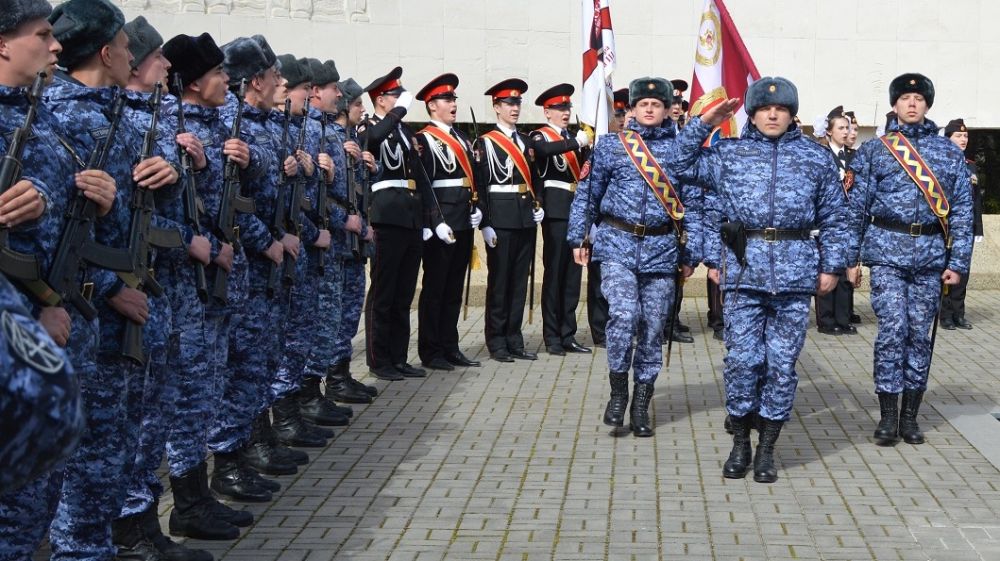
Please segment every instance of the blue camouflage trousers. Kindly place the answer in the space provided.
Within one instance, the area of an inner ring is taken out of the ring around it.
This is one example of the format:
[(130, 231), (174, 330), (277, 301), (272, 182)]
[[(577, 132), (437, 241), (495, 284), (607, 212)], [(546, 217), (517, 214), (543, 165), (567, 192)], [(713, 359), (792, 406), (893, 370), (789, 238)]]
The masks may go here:
[(158, 298), (150, 297), (148, 301), (150, 316), (142, 331), (147, 360), (145, 382), (142, 386), (135, 384), (129, 385), (130, 401), (136, 400), (141, 404), (138, 421), (139, 429), (138, 442), (130, 472), (126, 474), (124, 484), (126, 493), (120, 516), (125, 517), (141, 513), (151, 507), (153, 500), (161, 494), (163, 489), (156, 472), (162, 460), (166, 428), (166, 412), (173, 410), (177, 389), (173, 374), (168, 367), (168, 343), (173, 321), (171, 306), (166, 295)]
[[(15, 491), (0, 495), (0, 561), (29, 561), (42, 542), (56, 513), (56, 509), (62, 490), (64, 466), (57, 466), (45, 474)], [(87, 323), (73, 308), (69, 308), (72, 324), (72, 333), (67, 350), (77, 376), (80, 381), (85, 414), (90, 406), (94, 391), (94, 381), (97, 377), (97, 368), (95, 354), (98, 334), (97, 321)], [(94, 446), (93, 439), (88, 440), (86, 435), (90, 433), (92, 423), (88, 420), (83, 443)]]
[(811, 294), (783, 294), (773, 295), (757, 291), (738, 290), (724, 292), (724, 311), (726, 348), (724, 377), (728, 413), (738, 418), (758, 411), (761, 417), (777, 421), (786, 421), (790, 417), (798, 381), (795, 364), (804, 345), (809, 321)]
[(889, 266), (871, 266), (871, 303), (878, 322), (878, 331), (874, 345), (874, 377), (875, 391), (881, 393), (900, 393), (904, 390), (926, 390), (932, 352), (930, 333), (939, 308), (941, 292), (940, 273), (931, 271), (927, 272), (913, 273)]
[(352, 355), (352, 339), (358, 332), (361, 315), (363, 310), (366, 285), (365, 263), (357, 260), (349, 259), (344, 261), (342, 278), (341, 299), (339, 307), (341, 315), (336, 336), (334, 342), (331, 363), (338, 364), (351, 361)]
[(342, 309), (342, 293), (344, 289), (344, 261), (327, 255), (323, 275), (317, 288), (317, 307), (311, 332), (313, 337), (305, 365), (304, 376), (325, 377), (328, 368), (336, 363), (334, 359), (336, 344), (343, 316)]
[(638, 383), (654, 383), (663, 364), (662, 345), (662, 332), (674, 295), (675, 286), (673, 275), (668, 273), (638, 273), (623, 265), (612, 262), (601, 262), (602, 291), (609, 304), (609, 318), (606, 329), (608, 365), (611, 372), (626, 373), (632, 368), (634, 381)]
[(316, 276), (306, 274), (309, 268), (305, 250), (301, 249), (299, 258), (296, 263), (296, 271), (294, 285), (282, 293), (282, 307), (286, 313), (283, 324), (281, 345), (278, 351), (280, 357), (270, 384), (270, 390), (265, 408), (269, 407), (277, 400), (285, 397), (299, 389), (305, 366), (312, 345), (319, 320), (318, 313), (318, 280)]
[[(279, 304), (279, 298), (269, 298), (262, 286), (249, 289), (246, 300), (233, 310), (230, 320), (227, 361), (223, 363), (217, 348), (216, 364), (225, 364), (224, 373), (221, 377), (221, 397), (216, 408), (209, 435), (209, 449), (213, 452), (233, 452), (242, 447), (249, 439), (252, 421), (266, 408), (267, 395), (277, 367), (279, 355), (279, 334), (283, 329), (284, 312)], [(216, 344), (223, 342), (221, 335)]]
[(126, 494), (124, 485), (135, 458), (141, 414), (141, 398), (145, 369), (116, 354), (105, 354), (98, 357), (96, 369), (90, 375), (80, 378), (84, 407), (88, 414), (87, 427), (79, 448), (67, 462), (56, 514), (50, 528), (49, 539), (55, 561), (112, 560), (117, 552), (111, 538), (111, 522), (119, 516)]

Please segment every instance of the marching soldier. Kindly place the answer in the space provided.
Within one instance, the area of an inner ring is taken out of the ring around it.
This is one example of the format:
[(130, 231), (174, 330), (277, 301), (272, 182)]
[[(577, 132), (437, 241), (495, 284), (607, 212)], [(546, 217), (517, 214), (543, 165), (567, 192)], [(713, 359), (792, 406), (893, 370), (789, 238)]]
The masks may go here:
[(373, 374), (382, 380), (399, 380), (405, 377), (425, 377), (426, 371), (407, 362), (410, 328), (409, 313), (415, 291), (423, 243), (435, 234), (441, 240), (453, 241), (454, 234), (437, 209), (433, 193), (415, 151), (412, 131), (401, 122), (414, 98), (399, 82), (403, 69), (396, 67), (386, 75), (376, 79), (365, 89), (373, 103), (374, 115), (363, 133), (361, 141), (377, 154), (382, 168), (382, 177), (370, 187), (370, 220), (376, 231), (379, 249), (372, 264), (371, 275), (372, 286), (368, 293), (365, 308), (367, 363)]
[[(916, 419), (927, 383), (933, 347), (932, 326), (937, 315), (942, 289), (957, 285), (969, 270), (973, 239), (972, 193), (968, 167), (962, 151), (946, 138), (937, 135), (938, 127), (925, 116), (935, 100), (934, 84), (924, 75), (914, 73), (897, 76), (890, 84), (889, 95), (896, 116), (888, 120), (885, 136), (864, 143), (850, 166), (857, 177), (851, 204), (857, 225), (848, 262), (858, 263), (857, 257), (871, 269), (871, 303), (878, 320), (878, 332), (874, 346), (874, 382), (882, 416), (874, 435), (877, 445), (894, 445), (900, 437), (909, 444), (923, 444), (924, 436)], [(852, 279), (857, 285), (858, 267), (851, 270)]]
[(581, 174), (582, 165), (589, 157), (590, 137), (581, 129), (574, 137), (567, 129), (572, 108), (571, 97), (575, 89), (571, 84), (559, 84), (548, 89), (537, 97), (535, 104), (542, 107), (548, 123), (530, 134), (534, 157), (535, 170), (544, 196), (545, 218), (542, 223), (543, 251), (543, 263), (544, 267), (541, 302), (543, 325), (543, 338), (548, 354), (560, 356), (566, 353), (589, 353), (592, 351), (576, 341), (576, 309), (579, 299), (582, 270), (572, 261), (572, 249), (566, 239), (570, 209)]
[(535, 360), (538, 355), (526, 350), (521, 329), (530, 270), (534, 255), (536, 228), (545, 216), (538, 183), (529, 155), (530, 140), (516, 130), (523, 95), (528, 85), (520, 79), (507, 79), (493, 86), (483, 94), (491, 96), (497, 119), (496, 127), (483, 135), (477, 141), (477, 186), (481, 186), (484, 194), (481, 200), (484, 207), (484, 217), (480, 227), (486, 247), (488, 268), (485, 331), (487, 347), (492, 358), (500, 362), (512, 362), (516, 359)]
[(456, 367), (480, 366), (479, 362), (468, 359), (460, 350), (457, 326), (462, 302), (463, 286), (471, 255), (474, 229), (482, 222), (483, 213), (471, 200), (476, 188), (471, 141), (453, 126), (457, 116), (457, 95), (454, 91), (460, 80), (453, 74), (444, 74), (431, 81), (418, 92), (416, 98), (424, 102), (431, 121), (416, 137), (424, 168), (427, 172), (444, 220), (454, 234), (454, 239), (433, 237), (424, 241), (422, 290), (419, 300), (419, 327), (418, 350), (422, 364), (429, 369), (450, 371)]
[[(674, 342), (685, 343), (694, 343), (694, 338), (689, 333), (690, 327), (680, 322), (680, 309), (683, 298), (683, 283), (677, 287), (678, 294), (677, 303), (677, 309), (673, 310), (672, 325), (669, 321), (664, 328), (664, 341), (671, 337)], [(688, 83), (680, 78), (669, 81), (673, 88), (673, 100), (670, 107), (669, 117), (675, 124), (678, 130), (684, 127), (686, 113), (688, 108), (687, 101), (683, 99), (683, 94), (688, 88)], [(698, 219), (695, 213), (700, 213), (703, 204), (704, 194), (692, 191), (692, 195), (685, 200), (687, 213), (689, 222)]]
[[(959, 284), (949, 288), (942, 300), (942, 308), (940, 316), (940, 327), (947, 330), (958, 328), (968, 330), (973, 328), (972, 324), (965, 318), (965, 300), (968, 283), (969, 275), (963, 275)], [(983, 234), (982, 207), (982, 193), (978, 183), (977, 168), (975, 160), (966, 157), (966, 163), (969, 169), (973, 201), (973, 232), (975, 242), (981, 241)], [(956, 119), (949, 122), (944, 131), (944, 136), (949, 139), (960, 149), (965, 152), (968, 146), (969, 134), (963, 119)]]
[[(816, 296), (816, 311), (818, 332), (829, 335), (845, 335), (856, 334), (857, 330), (851, 323), (853, 284), (842, 274), (835, 289), (828, 294)], [(842, 106), (838, 106), (829, 112), (826, 118), (816, 124), (824, 126), (815, 128), (814, 135), (824, 137), (837, 165), (846, 203), (849, 198), (854, 181), (854, 173), (849, 171), (850, 163), (853, 153), (848, 151), (847, 144), (851, 126), (849, 118), (845, 113)]]
[(654, 434), (648, 410), (656, 380), (662, 365), (661, 341), (682, 262), (686, 276), (699, 259), (685, 250), (684, 211), (681, 196), (661, 166), (675, 146), (676, 126), (667, 118), (673, 97), (671, 84), (662, 78), (640, 78), (629, 83), (630, 100), (635, 116), (621, 134), (601, 136), (594, 150), (591, 173), (573, 202), (568, 239), (573, 248), (575, 262), (584, 267), (591, 258), (591, 250), (581, 245), (591, 224), (598, 223), (592, 258), (602, 266), (602, 289), (609, 302), (610, 318), (607, 327), (607, 348), (611, 397), (604, 412), (604, 424), (623, 427), (625, 410), (629, 403), (628, 374), (631, 369), (635, 383), (630, 410), (630, 430), (635, 437), (648, 437)]
[[(730, 117), (740, 100), (730, 99), (691, 121), (680, 135), (676, 166), (682, 178), (715, 190), (714, 207), (706, 209), (705, 261), (713, 277), (719, 279), (725, 300), (727, 355), (725, 373), (727, 407), (733, 430), (733, 447), (722, 473), (727, 478), (745, 478), (751, 463), (750, 423), (759, 416), (761, 423), (759, 443), (752, 462), (755, 482), (772, 483), (778, 479), (773, 457), (775, 443), (791, 412), (797, 384), (795, 364), (805, 342), (812, 294), (829, 292), (836, 285), (837, 273), (844, 270), (848, 231), (842, 189), (836, 169), (826, 149), (805, 138), (792, 120), (799, 107), (796, 86), (782, 77), (764, 77), (753, 83), (746, 92), (745, 106), (749, 119), (740, 138), (702, 147), (714, 127)], [(719, 227), (722, 236), (708, 235)]]

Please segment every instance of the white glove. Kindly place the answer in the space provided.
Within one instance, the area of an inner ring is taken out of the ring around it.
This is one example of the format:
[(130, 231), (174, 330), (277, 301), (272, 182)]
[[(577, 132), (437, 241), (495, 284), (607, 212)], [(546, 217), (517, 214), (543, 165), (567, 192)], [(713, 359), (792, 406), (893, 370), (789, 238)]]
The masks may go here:
[(431, 229), (427, 228), (423, 228), (422, 233), (422, 237), (423, 241), (427, 241), (428, 240), (434, 235)]
[(587, 147), (591, 144), (590, 137), (584, 130), (579, 130), (576, 134), (575, 138), (581, 148)]
[(478, 227), (482, 220), (483, 216), (481, 210), (477, 207), (475, 207), (474, 212), (470, 216), (469, 221), (471, 226), (474, 228)]
[(980, 236), (974, 236), (974, 242), (976, 243), (980, 243), (984, 241), (984, 236)]
[(413, 95), (408, 91), (404, 91), (398, 96), (394, 107), (401, 107), (408, 110), (413, 100)]
[(490, 248), (495, 248), (497, 243), (498, 238), (495, 230), (491, 227), (487, 226), (481, 230), (484, 241)]
[(456, 243), (456, 239), (452, 230), (444, 221), (436, 226), (435, 231), (436, 234), (439, 239), (447, 244), (451, 244)]
[(544, 211), (541, 207), (533, 211), (533, 219), (536, 224), (541, 223), (544, 217)]

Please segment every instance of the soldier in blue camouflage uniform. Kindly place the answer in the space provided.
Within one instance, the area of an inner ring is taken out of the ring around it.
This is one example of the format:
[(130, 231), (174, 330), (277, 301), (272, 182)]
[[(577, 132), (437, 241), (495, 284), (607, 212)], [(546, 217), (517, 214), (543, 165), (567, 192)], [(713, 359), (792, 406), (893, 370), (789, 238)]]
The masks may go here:
[[(278, 195), (277, 184), (282, 171), (293, 177), (299, 169), (295, 158), (290, 155), (283, 164), (276, 159), (281, 150), (269, 130), (267, 123), (280, 77), (280, 69), (276, 57), (262, 36), (237, 39), (222, 47), (226, 56), (224, 67), (233, 88), (242, 79), (249, 80), (240, 137), (250, 146), (251, 162), (243, 188), (246, 195), (254, 199), (256, 213), (238, 215), (241, 243), (248, 254), (249, 266), (249, 288), (246, 301), (232, 314), (227, 366), (223, 397), (211, 431), (209, 445), (214, 454), (215, 466), (211, 482), (212, 490), (237, 500), (255, 502), (269, 501), (278, 484), (264, 479), (245, 463), (241, 450), (251, 444), (250, 437), (254, 421), (267, 410), (269, 386), (277, 369), (280, 352), (278, 333), (282, 330), (285, 315), (278, 305), (278, 298), (267, 294), (266, 288), (269, 263), (280, 267), (286, 251), (298, 250), (299, 242), (296, 237), (281, 231), (270, 231), (269, 222), (273, 216)], [(230, 95), (221, 111), (223, 122), (231, 127), (237, 111), (237, 99)]]
[[(919, 74), (904, 74), (891, 81), (889, 94), (896, 116), (888, 121), (886, 133), (904, 136), (923, 159), (950, 205), (950, 210), (935, 214), (917, 185), (881, 139), (873, 139), (862, 145), (851, 164), (856, 176), (856, 192), (851, 199), (856, 234), (848, 258), (850, 263), (857, 263), (859, 252), (861, 262), (871, 267), (871, 301), (878, 320), (878, 333), (874, 346), (874, 382), (880, 405), (881, 419), (874, 435), (877, 445), (893, 445), (900, 436), (911, 445), (925, 442), (916, 418), (926, 387), (933, 347), (930, 332), (939, 308), (942, 285), (956, 285), (969, 271), (973, 238), (970, 175), (962, 152), (946, 138), (937, 135), (937, 126), (925, 116), (934, 101), (934, 86), (928, 78)], [(854, 268), (852, 278), (857, 283), (858, 271)]]
[[(45, 351), (34, 356), (39, 365), (48, 364), (44, 381), (54, 385), (48, 394), (25, 394), (41, 379), (25, 378), (29, 373), (6, 363), (1, 370), (6, 377), (0, 387), (9, 388), (9, 382), (16, 382), (15, 400), (34, 396), (36, 407), (53, 407), (47, 422), (67, 422), (50, 427), (46, 433), (29, 438), (36, 448), (25, 449), (16, 435), (27, 435), (38, 426), (26, 419), (16, 420), (6, 404), (2, 418), (11, 421), (0, 433), (14, 441), (12, 451), (3, 451), (0, 486), (0, 560), (28, 560), (40, 544), (53, 517), (62, 484), (62, 468), (55, 463), (68, 456), (85, 420), (75, 404), (75, 414), (63, 409), (74, 400), (79, 403), (79, 388), (70, 388), (56, 367), (62, 354)], [(97, 203), (99, 216), (106, 215), (113, 203), (116, 189), (114, 180), (102, 170), (79, 171), (73, 158), (56, 140), (67, 135), (49, 106), (43, 101), (38, 104), (32, 132), (21, 159), (23, 178), (0, 196), (0, 220), (10, 226), (8, 243), (14, 251), (35, 256), (46, 279), (59, 239), (68, 204), (80, 192)], [(6, 153), (9, 134), (22, 125), (29, 105), (25, 90), (43, 68), (51, 81), (61, 46), (53, 37), (47, 20), (52, 8), (45, 0), (19, 0), (0, 3), (0, 34), (5, 42), (16, 54), (0, 61), (0, 148)], [(27, 306), (57, 344), (66, 347), (66, 354), (80, 378), (94, 377), (97, 321), (86, 322), (74, 307), (42, 306), (37, 299), (21, 295), (23, 303), (4, 306), (13, 321), (5, 322), (11, 333), (25, 331), (23, 342), (36, 332), (21, 322), (18, 306)], [(18, 353), (9, 357), (24, 365)], [(60, 443), (68, 448), (61, 452), (56, 448)], [(4, 352), (16, 350), (5, 343)], [(36, 401), (45, 395), (46, 403)], [(44, 454), (33, 459), (32, 454)]]
[[(95, 375), (80, 379), (90, 424), (79, 449), (67, 464), (60, 503), (49, 533), (54, 559), (111, 558), (116, 550), (111, 542), (111, 521), (119, 514), (124, 498), (124, 479), (134, 458), (137, 435), (143, 369), (122, 356), (121, 343), (126, 320), (143, 325), (151, 315), (144, 292), (127, 287), (107, 270), (94, 276), (100, 336)], [(118, 91), (112, 86), (125, 87), (131, 71), (128, 39), (122, 28), (125, 20), (119, 9), (105, 1), (72, 0), (57, 7), (49, 18), (64, 49), (58, 62), (69, 71), (51, 86), (47, 97), (67, 123), (68, 134), (64, 145), (82, 164), (109, 130), (105, 111)], [(106, 169), (119, 185), (118, 197), (110, 213), (96, 225), (97, 241), (111, 247), (126, 248), (129, 223), (129, 201), (134, 183), (153, 190), (177, 184), (178, 172), (158, 154), (130, 168), (139, 158), (142, 131), (123, 117)], [(111, 62), (105, 65), (103, 54)]]
[[(611, 396), (603, 420), (610, 426), (622, 426), (628, 399), (628, 372), (631, 367), (635, 386), (630, 411), (631, 431), (637, 437), (648, 437), (654, 434), (648, 413), (655, 383), (663, 360), (661, 346), (663, 329), (674, 296), (676, 275), (680, 264), (696, 265), (699, 260), (696, 255), (697, 242), (685, 251), (683, 226), (672, 218), (632, 162), (622, 141), (616, 135), (605, 135), (598, 140), (593, 153), (588, 181), (580, 184), (572, 204), (567, 238), (574, 252), (575, 263), (587, 266), (590, 250), (581, 246), (591, 224), (599, 223), (593, 246), (593, 259), (601, 264), (602, 290), (609, 303), (610, 314), (606, 330)], [(625, 129), (640, 135), (652, 156), (663, 166), (671, 155), (677, 129), (666, 117), (673, 98), (672, 85), (662, 78), (640, 78), (629, 84), (630, 100), (636, 114)], [(684, 274), (689, 275), (692, 268), (685, 266)]]
[[(774, 444), (785, 421), (789, 419), (797, 384), (795, 364), (805, 340), (812, 294), (829, 292), (837, 282), (836, 273), (844, 271), (847, 236), (846, 212), (837, 168), (829, 151), (805, 138), (792, 120), (798, 109), (797, 88), (784, 78), (765, 77), (752, 84), (747, 92), (745, 109), (750, 117), (739, 139), (725, 140), (705, 149), (701, 146), (714, 127), (730, 117), (739, 100), (726, 100), (700, 118), (693, 119), (678, 137), (678, 157), (672, 164), (682, 178), (714, 190), (716, 197), (706, 199), (705, 261), (713, 278), (719, 277), (725, 300), (724, 312), (727, 349), (725, 379), (728, 411), (734, 428), (734, 447), (724, 467), (725, 478), (745, 478), (751, 460), (750, 425), (756, 412), (762, 420), (759, 444), (753, 462), (755, 481), (771, 483), (778, 479), (773, 463)], [(721, 237), (715, 234), (723, 221), (725, 228), (743, 227), (745, 243), (732, 243), (721, 249)]]
[[(294, 185), (300, 178), (286, 177), (285, 182), (287, 224), (289, 233), (299, 239), (297, 251), (290, 256), (294, 259), (294, 277), (290, 286), (283, 285), (281, 289), (281, 306), (288, 316), (282, 331), (281, 356), (270, 390), (269, 402), (274, 420), (273, 426), (280, 442), (287, 445), (310, 447), (322, 447), (333, 433), (306, 424), (299, 408), (299, 390), (307, 357), (316, 332), (313, 314), (318, 304), (317, 275), (308, 275), (309, 263), (306, 247), (327, 252), (329, 245), (329, 230), (319, 230), (304, 213), (300, 205), (292, 200)], [(276, 108), (285, 106), (285, 100), (291, 100), (291, 121), (288, 125), (288, 145), (284, 150), (299, 161), (305, 187), (304, 197), (316, 188), (315, 162), (311, 158), (316, 138), (307, 134), (311, 119), (303, 118), (306, 99), (311, 91), (311, 76), (306, 61), (301, 62), (292, 55), (278, 56), (282, 71), (282, 82), (275, 95), (274, 104)], [(313, 422), (325, 426), (347, 425), (347, 417), (324, 400), (311, 402), (317, 407), (306, 408)], [(269, 120), (270, 129), (276, 141), (281, 142), (285, 117), (283, 111), (273, 110)], [(319, 394), (319, 378), (310, 377), (310, 388)], [(301, 131), (305, 133), (303, 146), (297, 146)]]
[[(348, 184), (345, 172), (343, 184), (335, 180), (334, 186), (340, 206), (348, 207), (349, 189), (355, 189), (356, 208), (354, 213), (346, 216), (336, 236), (334, 249), (343, 261), (343, 276), (339, 308), (341, 316), (331, 349), (331, 363), (326, 380), (327, 395), (346, 403), (370, 403), (377, 394), (377, 388), (357, 382), (350, 371), (350, 364), (353, 352), (351, 341), (357, 333), (364, 304), (366, 277), (365, 264), (367, 259), (373, 256), (375, 248), (374, 230), (368, 226), (363, 182), (366, 172), (374, 180), (378, 180), (381, 168), (371, 152), (364, 151), (358, 143), (357, 126), (362, 122), (364, 109), (361, 97), (364, 89), (355, 81), (349, 78), (338, 85), (342, 93), (331, 129), (348, 156), (346, 165), (353, 163), (354, 184)], [(359, 244), (360, 255), (353, 255), (349, 236), (359, 235), (364, 242)]]
[[(171, 85), (175, 74), (180, 77), (184, 92), (172, 92), (181, 96), (188, 130), (203, 147), (204, 162), (192, 157), (196, 173), (196, 187), (205, 208), (201, 224), (207, 233), (220, 233), (217, 220), (220, 211), (226, 159), (230, 157), (238, 168), (245, 169), (248, 176), (258, 174), (246, 143), (239, 139), (228, 139), (229, 131), (220, 118), (218, 108), (225, 104), (229, 78), (222, 66), (224, 55), (210, 35), (205, 33), (197, 37), (178, 35), (163, 46), (164, 56), (171, 61)], [(241, 302), (246, 290), (245, 280), (246, 260), (242, 249), (218, 240), (219, 250), (215, 249), (216, 236), (212, 236), (214, 263), (205, 273), (212, 285), (217, 270), (229, 271), (225, 303), (212, 296), (206, 306), (205, 332), (208, 365), (207, 380), (202, 382), (202, 396), (185, 413), (191, 419), (190, 430), (179, 433), (171, 430), (168, 442), (168, 455), (173, 447), (179, 451), (185, 442), (191, 451), (204, 449), (215, 409), (220, 406), (228, 344), (228, 319), (233, 306)], [(195, 467), (177, 475), (171, 474), (171, 486), (174, 496), (174, 507), (170, 517), (170, 530), (172, 534), (205, 539), (219, 539), (239, 534), (235, 527), (249, 526), (254, 519), (249, 512), (232, 510), (217, 502), (207, 488), (207, 461), (203, 458)], [(181, 557), (168, 555), (164, 548), (178, 549), (159, 539), (161, 553), (169, 559)]]

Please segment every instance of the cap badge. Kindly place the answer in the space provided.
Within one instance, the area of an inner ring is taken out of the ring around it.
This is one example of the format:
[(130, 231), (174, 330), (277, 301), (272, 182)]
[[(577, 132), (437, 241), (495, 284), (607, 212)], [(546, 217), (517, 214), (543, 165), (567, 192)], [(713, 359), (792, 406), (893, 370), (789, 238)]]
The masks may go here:
[(916, 81), (915, 79), (911, 79), (909, 82), (910, 85), (916, 85)]
[(516, 97), (521, 95), (519, 91), (515, 89), (511, 91), (511, 97)]
[(653, 83), (649, 83), (647, 86), (647, 89), (652, 90), (654, 90), (656, 87), (657, 86)]
[(774, 93), (776, 90), (777, 89), (775, 85), (773, 85), (773, 84), (769, 86), (768, 91), (772, 93)]

